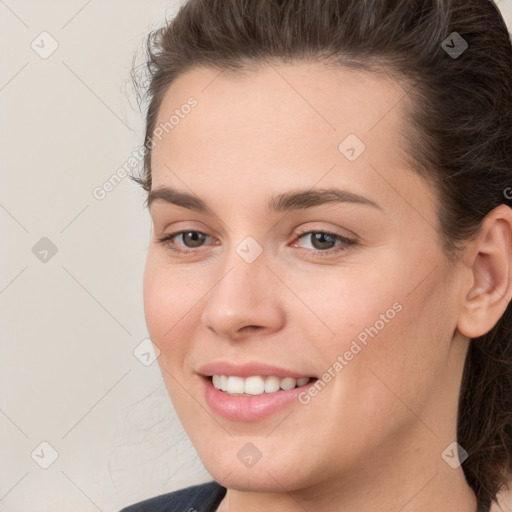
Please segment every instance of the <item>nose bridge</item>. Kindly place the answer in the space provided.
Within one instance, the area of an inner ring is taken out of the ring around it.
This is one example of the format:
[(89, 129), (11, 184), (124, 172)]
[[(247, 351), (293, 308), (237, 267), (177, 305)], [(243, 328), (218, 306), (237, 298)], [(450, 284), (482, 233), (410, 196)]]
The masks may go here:
[(261, 244), (252, 237), (246, 237), (226, 254), (217, 279), (207, 298), (201, 318), (204, 325), (225, 336), (235, 336), (238, 331), (246, 326), (270, 327), (275, 328), (283, 315), (280, 311), (276, 294), (269, 289), (273, 287), (272, 274), (266, 266), (268, 262)]
[(252, 237), (247, 237), (233, 247), (225, 257), (222, 267), (222, 273), (218, 282), (213, 288), (210, 299), (225, 301), (225, 306), (234, 307), (238, 303), (241, 307), (244, 303), (254, 305), (265, 301), (262, 300), (267, 293), (269, 281), (269, 271), (266, 266), (267, 260), (263, 252), (263, 247)]
[[(237, 288), (245, 283), (251, 287), (259, 282), (257, 278), (269, 272), (266, 266), (269, 263), (267, 253), (265, 252), (262, 244), (252, 236), (246, 236), (237, 243), (233, 243), (229, 249), (223, 256), (222, 272), (223, 280), (227, 280), (230, 284)], [(237, 282), (232, 282), (235, 274), (237, 277)], [(265, 281), (268, 281), (268, 277)]]

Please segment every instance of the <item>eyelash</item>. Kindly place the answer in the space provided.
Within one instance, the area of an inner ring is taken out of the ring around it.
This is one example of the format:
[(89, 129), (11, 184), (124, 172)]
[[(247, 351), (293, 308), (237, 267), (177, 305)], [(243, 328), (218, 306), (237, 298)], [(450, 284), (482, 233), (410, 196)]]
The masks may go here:
[[(299, 232), (295, 234), (296, 238), (299, 239), (307, 235), (316, 234), (322, 234), (341, 241), (346, 247), (340, 246), (336, 249), (335, 248), (319, 250), (300, 248), (298, 249), (312, 253), (313, 257), (320, 257), (331, 256), (349, 250), (350, 247), (356, 245), (356, 241), (333, 232), (322, 230), (309, 230), (307, 231)], [(191, 254), (198, 251), (194, 249), (185, 250), (177, 248), (172, 239), (182, 234), (193, 233), (198, 233), (206, 237), (210, 237), (206, 233), (195, 230), (183, 230), (174, 232), (157, 239), (157, 241), (165, 247), (176, 253), (184, 255)]]

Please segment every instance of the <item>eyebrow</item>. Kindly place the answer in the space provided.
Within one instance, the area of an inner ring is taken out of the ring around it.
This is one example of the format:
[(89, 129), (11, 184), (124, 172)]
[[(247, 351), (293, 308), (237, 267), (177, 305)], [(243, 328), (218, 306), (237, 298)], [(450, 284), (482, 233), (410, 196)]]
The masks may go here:
[[(266, 204), (267, 213), (307, 209), (331, 203), (350, 203), (370, 206), (378, 209), (383, 210), (381, 206), (374, 201), (365, 197), (352, 192), (336, 188), (327, 188), (323, 189), (294, 190), (271, 197)], [(163, 187), (149, 191), (147, 201), (147, 205), (149, 209), (155, 201), (162, 201), (166, 203), (171, 204), (202, 213), (208, 213), (210, 210), (206, 203), (198, 197), (188, 193), (179, 191), (170, 187)]]

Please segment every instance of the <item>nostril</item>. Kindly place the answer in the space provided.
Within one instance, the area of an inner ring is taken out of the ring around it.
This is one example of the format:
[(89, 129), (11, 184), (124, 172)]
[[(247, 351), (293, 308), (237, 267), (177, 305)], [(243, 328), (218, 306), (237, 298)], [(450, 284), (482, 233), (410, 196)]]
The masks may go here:
[(244, 327), (240, 329), (240, 331), (244, 331), (247, 330), (251, 331), (261, 329), (261, 326), (253, 325), (247, 325), (249, 326), (244, 326)]

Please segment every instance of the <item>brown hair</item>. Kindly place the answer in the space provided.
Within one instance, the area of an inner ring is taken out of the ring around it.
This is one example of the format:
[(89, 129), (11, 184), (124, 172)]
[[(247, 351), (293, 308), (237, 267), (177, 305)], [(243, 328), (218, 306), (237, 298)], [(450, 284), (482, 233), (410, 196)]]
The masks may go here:
[[(196, 66), (235, 71), (255, 67), (270, 59), (289, 61), (306, 59), (375, 72), (386, 72), (408, 86), (408, 101), (403, 103), (410, 124), (404, 135), (412, 168), (437, 187), (439, 232), (446, 254), (451, 260), (478, 231), (485, 215), (502, 203), (512, 206), (511, 195), (506, 192), (512, 184), (512, 45), (506, 25), (498, 9), (491, 0), (190, 0), (183, 5), (174, 19), (148, 35), (144, 70), (149, 76), (144, 96), (149, 99), (146, 122), (144, 169), (141, 177), (131, 177), (147, 191), (151, 189), (151, 142), (160, 105), (169, 86), (180, 75)], [(480, 510), (488, 510), (512, 473), (512, 310), (509, 304), (503, 316), (489, 333), (471, 341), (463, 374), (458, 412), (457, 441), (470, 455), (462, 464), (466, 479), (475, 492)], [(449, 54), (446, 45), (455, 46), (452, 32), (457, 32), (469, 46), (461, 55)], [(134, 67), (133, 78), (140, 97), (141, 83)]]

